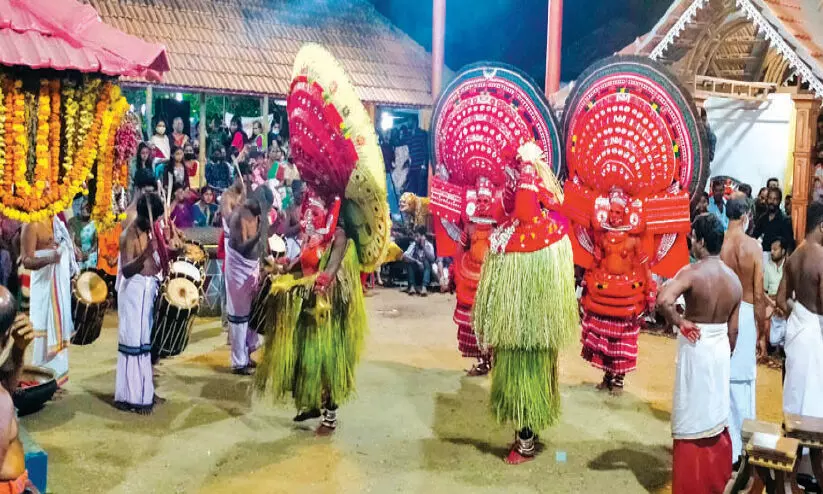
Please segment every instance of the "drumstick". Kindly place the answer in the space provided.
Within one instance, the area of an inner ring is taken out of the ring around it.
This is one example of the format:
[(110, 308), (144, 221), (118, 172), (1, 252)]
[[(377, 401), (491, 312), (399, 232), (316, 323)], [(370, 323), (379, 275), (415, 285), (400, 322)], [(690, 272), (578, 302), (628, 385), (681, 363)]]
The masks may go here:
[(169, 175), (168, 180), (168, 185), (166, 199), (166, 206), (164, 214), (167, 220), (169, 219), (169, 210), (171, 202), (172, 189), (173, 185), (173, 175)]
[(246, 189), (245, 183), (239, 166), (239, 165), (237, 161), (233, 161), (234, 166), (238, 177), (240, 179), (243, 192), (245, 195)]

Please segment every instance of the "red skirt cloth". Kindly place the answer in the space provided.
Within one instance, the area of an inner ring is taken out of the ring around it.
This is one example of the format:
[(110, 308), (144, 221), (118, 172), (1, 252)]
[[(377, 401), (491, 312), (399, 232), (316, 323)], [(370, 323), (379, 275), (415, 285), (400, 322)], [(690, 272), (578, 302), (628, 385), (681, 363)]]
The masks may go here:
[(463, 357), (474, 358), (478, 358), (484, 355), (478, 345), (476, 336), (471, 325), (471, 306), (466, 305), (458, 302), (454, 315), (454, 321), (458, 327), (457, 336), (458, 344), (458, 348)]
[(674, 440), (673, 453), (673, 494), (722, 494), (728, 481), (732, 474), (732, 464), (731, 459), (732, 447), (728, 428), (714, 437), (693, 440)]
[(636, 369), (638, 350), (638, 337), (641, 324), (641, 320), (637, 318), (631, 319), (623, 319), (613, 318), (586, 313), (582, 321), (582, 357), (596, 367), (613, 374), (625, 374)]

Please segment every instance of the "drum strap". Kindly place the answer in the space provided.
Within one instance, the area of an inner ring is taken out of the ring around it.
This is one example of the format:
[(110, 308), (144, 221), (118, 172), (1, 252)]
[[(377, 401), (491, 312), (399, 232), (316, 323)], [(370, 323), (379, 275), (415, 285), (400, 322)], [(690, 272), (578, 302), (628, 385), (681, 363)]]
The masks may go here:
[(152, 344), (147, 344), (139, 346), (129, 346), (122, 344), (118, 344), (118, 351), (125, 355), (133, 356), (137, 356), (146, 354), (151, 353), (152, 348)]
[(227, 315), (227, 319), (229, 323), (236, 324), (243, 324), (249, 322), (251, 315), (241, 316)]

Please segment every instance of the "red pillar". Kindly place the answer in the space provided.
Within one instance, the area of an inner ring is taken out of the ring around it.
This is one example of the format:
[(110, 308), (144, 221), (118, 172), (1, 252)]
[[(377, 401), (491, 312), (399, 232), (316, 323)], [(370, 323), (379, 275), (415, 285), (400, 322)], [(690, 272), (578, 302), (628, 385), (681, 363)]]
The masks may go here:
[(444, 46), (445, 30), (446, 0), (433, 0), (433, 28), (432, 51), (432, 79), (431, 83), (433, 103), (437, 98), (442, 88), (442, 78), (444, 63)]
[(563, 0), (548, 0), (548, 24), (547, 41), (546, 64), (545, 91), (547, 96), (555, 93), (559, 90), (560, 84), (561, 51), (562, 31), (562, 24)]

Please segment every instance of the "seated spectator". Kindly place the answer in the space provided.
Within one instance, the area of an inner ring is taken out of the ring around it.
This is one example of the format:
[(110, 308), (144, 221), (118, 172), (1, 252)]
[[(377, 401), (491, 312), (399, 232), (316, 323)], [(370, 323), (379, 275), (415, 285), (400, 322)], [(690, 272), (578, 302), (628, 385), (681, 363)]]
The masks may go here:
[(226, 150), (225, 146), (217, 145), (213, 154), (210, 162), (206, 165), (205, 174), (206, 183), (219, 194), (226, 190), (233, 183), (233, 169), (232, 165), (227, 159)]
[(218, 206), (215, 199), (215, 192), (207, 185), (202, 188), (200, 193), (201, 199), (195, 204), (195, 218), (194, 220), (195, 226), (216, 226)]
[(432, 272), (432, 267), (436, 259), (434, 247), (427, 239), (425, 226), (419, 226), (415, 231), (415, 235), (414, 240), (403, 255), (403, 259), (406, 264), (408, 279), (408, 294), (411, 295), (418, 293), (422, 296), (427, 296), (427, 288), (429, 284)]
[(173, 147), (171, 151), (172, 157), (168, 162), (157, 165), (155, 169), (155, 175), (161, 182), (163, 189), (167, 188), (171, 180), (172, 183), (172, 189), (175, 184), (183, 185), (186, 189), (190, 187), (189, 175), (185, 163), (185, 154), (183, 148)]
[(145, 142), (139, 143), (135, 157), (130, 168), (130, 176), (133, 180), (135, 172), (139, 169), (146, 168), (153, 171), (154, 169), (154, 163), (153, 152), (149, 144)]
[(184, 165), (190, 179), (197, 176), (199, 172), (200, 164), (197, 160), (197, 155), (194, 147), (192, 143), (188, 143), (183, 147), (184, 153)]
[(10, 493), (37, 492), (28, 479), (23, 446), (19, 438), (19, 426), (12, 398), (12, 394), (17, 388), (21, 373), (26, 350), (34, 337), (34, 330), (26, 314), (18, 314), (15, 298), (5, 287), (0, 287), (0, 385), (0, 435), (0, 463), (3, 467), (0, 471), (0, 484)]
[(177, 229), (189, 228), (193, 226), (197, 208), (194, 204), (197, 199), (196, 195), (189, 189), (178, 183), (175, 183), (172, 190), (172, 200), (170, 208), (170, 217), (174, 225)]

